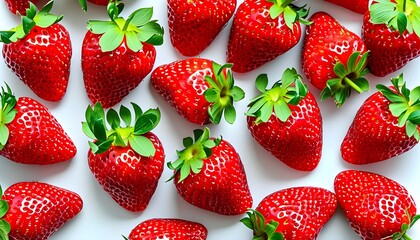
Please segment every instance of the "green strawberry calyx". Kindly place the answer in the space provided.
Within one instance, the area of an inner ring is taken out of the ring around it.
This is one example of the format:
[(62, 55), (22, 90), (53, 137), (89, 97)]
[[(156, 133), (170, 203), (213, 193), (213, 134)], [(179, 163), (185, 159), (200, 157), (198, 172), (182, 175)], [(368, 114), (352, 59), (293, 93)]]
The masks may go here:
[(11, 229), (11, 227), (9, 223), (5, 220), (3, 219), (7, 213), (9, 209), (9, 205), (7, 201), (2, 199), (1, 200), (1, 196), (3, 196), (3, 194), (1, 186), (0, 185), (0, 239), (3, 240), (7, 240), (9, 239), (8, 235)]
[(210, 76), (205, 76), (206, 81), (210, 87), (204, 92), (204, 96), (207, 101), (212, 104), (208, 107), (208, 112), (210, 119), (210, 121), (216, 124), (220, 123), (223, 113), (226, 121), (231, 124), (235, 121), (236, 117), (236, 111), (232, 103), (237, 102), (243, 99), (245, 95), (244, 91), (239, 87), (234, 85), (234, 79), (231, 70), (230, 71), (231, 64), (226, 64), (222, 66), (217, 63), (212, 62), (212, 66), (215, 80)]
[(408, 230), (412, 228), (415, 223), (420, 219), (420, 215), (416, 215), (411, 218), (410, 214), (408, 211), (408, 209), (406, 209), (406, 214), (410, 220), (411, 221), (407, 224), (408, 223), (403, 223), (401, 226), (401, 231), (399, 232), (394, 233), (393, 235), (383, 239), (402, 240), (412, 240), (412, 238), (407, 234)]
[(269, 10), (270, 16), (272, 19), (276, 19), (278, 17), (282, 14), (283, 14), (286, 25), (293, 31), (293, 27), (294, 23), (299, 22), (305, 25), (309, 25), (312, 23), (304, 19), (308, 16), (309, 12), (309, 8), (308, 10), (305, 5), (301, 7), (298, 7), (292, 4), (290, 4), (296, 0), (267, 0), (265, 1), (273, 3)]
[(255, 210), (251, 209), (250, 209), (245, 213), (249, 216), (240, 220), (244, 225), (252, 230), (253, 230), (254, 235), (253, 240), (282, 240), (285, 238), (284, 237), (280, 232), (276, 232), (277, 229), (279, 225), (279, 223), (273, 220), (267, 223), (263, 215), (259, 212)]
[(30, 7), (26, 11), (26, 16), (21, 16), (22, 23), (9, 31), (0, 31), (0, 42), (7, 44), (14, 42), (16, 42), (21, 39), (28, 35), (31, 30), (32, 30), (34, 26), (38, 26), (44, 28), (46, 28), (62, 20), (63, 16), (57, 16), (50, 13), (53, 6), (53, 1), (51, 0), (40, 10), (38, 11), (37, 7), (33, 3), (29, 1)]
[(257, 77), (256, 82), (256, 87), (262, 94), (250, 100), (249, 108), (245, 115), (256, 117), (255, 123), (258, 124), (262, 122), (268, 122), (273, 112), (282, 122), (286, 122), (289, 117), (291, 116), (292, 112), (289, 105), (298, 105), (301, 99), (302, 99), (307, 95), (308, 91), (307, 86), (302, 81), (302, 76), (298, 74), (294, 68), (289, 68), (284, 71), (281, 80), (275, 82), (272, 88), (267, 90), (268, 80), (267, 74), (262, 74)]
[(370, 72), (367, 67), (367, 62), (369, 51), (362, 54), (359, 52), (352, 53), (347, 62), (347, 66), (340, 62), (337, 62), (334, 66), (334, 72), (337, 77), (330, 79), (326, 82), (326, 86), (321, 92), (321, 100), (325, 100), (327, 98), (332, 97), (335, 102), (337, 107), (341, 107), (349, 96), (351, 95), (351, 91), (353, 88), (356, 92), (361, 93), (369, 90), (369, 82), (364, 76)]
[[(119, 113), (112, 108), (108, 109), (106, 115), (101, 103), (97, 102), (93, 107), (89, 106), (88, 107), (85, 113), (86, 122), (82, 122), (82, 127), (84, 134), (95, 141), (88, 142), (91, 150), (94, 154), (101, 154), (108, 150), (111, 146), (130, 147), (141, 156), (150, 157), (154, 156), (156, 150), (151, 140), (143, 135), (154, 129), (160, 121), (161, 114), (159, 109), (150, 109), (145, 112), (135, 103), (131, 103), (134, 111), (134, 119), (131, 112), (127, 107), (120, 105)], [(132, 124), (134, 121), (134, 127)]]
[(403, 74), (400, 74), (398, 77), (391, 79), (392, 84), (395, 89), (391, 89), (381, 84), (376, 85), (377, 90), (381, 92), (385, 98), (386, 98), (391, 102), (389, 108), (393, 116), (398, 118), (398, 127), (404, 127), (405, 125), (406, 133), (409, 137), (414, 137), (418, 142), (420, 139), (419, 127), (420, 123), (420, 86), (415, 87), (411, 92), (406, 86), (406, 82), (404, 81)]
[(105, 21), (99, 20), (88, 20), (88, 30), (95, 34), (100, 34), (102, 35), (99, 40), (99, 44), (103, 52), (113, 51), (125, 41), (128, 48), (134, 52), (140, 51), (143, 47), (143, 43), (146, 43), (154, 45), (163, 45), (163, 36), (164, 30), (157, 22), (157, 20), (151, 20), (153, 13), (153, 8), (142, 8), (137, 10), (130, 14), (127, 20), (119, 16), (124, 7), (124, 3), (117, 1), (112, 1), (107, 5), (107, 10), (110, 20)]
[(175, 171), (174, 175), (167, 181), (172, 180), (179, 172), (180, 176), (178, 182), (182, 182), (184, 180), (190, 175), (191, 171), (195, 174), (198, 174), (201, 170), (204, 164), (204, 160), (211, 156), (212, 152), (212, 148), (220, 144), (222, 138), (210, 138), (210, 131), (207, 127), (203, 129), (205, 130), (199, 129), (194, 130), (194, 139), (191, 137), (187, 137), (183, 139), (183, 143), (184, 149), (180, 151), (177, 151), (178, 159), (173, 162), (168, 162), (167, 167)]
[(371, 22), (374, 24), (386, 24), (388, 28), (399, 31), (400, 34), (402, 34), (406, 31), (410, 34), (414, 32), (420, 38), (420, 8), (417, 4), (415, 0), (395, 0), (395, 2), (390, 0), (375, 0), (373, 4), (370, 6)]
[(9, 130), (7, 126), (7, 124), (11, 123), (15, 118), (17, 113), (17, 111), (15, 108), (17, 101), (16, 97), (12, 94), (10, 87), (6, 84), (7, 91), (2, 86), (2, 90), (0, 95), (1, 105), (1, 109), (0, 134), (0, 151), (4, 148), (7, 143), (9, 136)]

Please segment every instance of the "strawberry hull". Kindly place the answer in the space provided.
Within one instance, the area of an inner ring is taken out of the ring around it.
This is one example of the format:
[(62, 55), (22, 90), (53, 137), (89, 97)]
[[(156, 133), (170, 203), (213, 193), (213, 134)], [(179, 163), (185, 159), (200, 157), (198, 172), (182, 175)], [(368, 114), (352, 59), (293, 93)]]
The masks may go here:
[(19, 78), (26, 85), (38, 96), (43, 99), (49, 101), (58, 101), (62, 99), (66, 92), (68, 84), (70, 72), (70, 62), (72, 54), (72, 50), (70, 38), (68, 31), (59, 23), (55, 23), (47, 28), (43, 28), (38, 26), (34, 26), (27, 36), (19, 41), (8, 44), (4, 44), (3, 49), (3, 56), (7, 65)]
[(82, 69), (85, 88), (88, 96), (92, 103), (101, 102), (104, 108), (109, 108), (117, 104), (142, 82), (142, 81), (152, 70), (156, 57), (156, 51), (154, 46), (143, 42), (143, 48), (137, 52), (130, 50), (124, 40), (118, 48), (109, 52), (103, 52), (99, 46), (99, 39), (102, 35), (94, 34), (88, 31), (85, 36), (82, 47)]

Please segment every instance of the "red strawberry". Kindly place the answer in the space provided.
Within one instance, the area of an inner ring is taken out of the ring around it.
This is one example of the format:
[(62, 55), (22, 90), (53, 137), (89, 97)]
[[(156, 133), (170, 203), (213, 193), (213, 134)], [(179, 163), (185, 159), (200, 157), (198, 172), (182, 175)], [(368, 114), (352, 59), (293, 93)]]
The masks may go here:
[(7, 91), (2, 90), (0, 96), (3, 122), (0, 126), (0, 155), (18, 163), (43, 165), (56, 163), (69, 160), (75, 156), (76, 152), (76, 148), (73, 142), (58, 122), (46, 107), (35, 100), (28, 97), (22, 97), (17, 99), (13, 96), (9, 87), (7, 87)]
[(318, 234), (323, 227), (330, 219), (334, 213), (337, 207), (337, 202), (335, 194), (323, 188), (311, 187), (294, 187), (275, 192), (265, 197), (259, 204), (255, 210), (247, 211), (248, 217), (241, 220), (246, 226), (254, 231), (254, 239), (268, 239), (279, 240), (283, 239), (304, 240), (312, 240), (316, 239)]
[(182, 240), (205, 240), (207, 237), (207, 231), (206, 227), (199, 223), (180, 219), (154, 218), (145, 221), (136, 226), (131, 232), (129, 236), (128, 240), (138, 240), (159, 239)]
[(188, 1), (168, 0), (168, 24), (171, 41), (173, 46), (184, 56), (195, 56), (199, 54), (208, 47), (223, 28), (232, 16), (236, 8), (236, 0), (223, 0), (215, 1), (211, 0), (195, 1)]
[(158, 67), (152, 72), (151, 82), (153, 86), (157, 91), (179, 114), (190, 122), (203, 125), (211, 122), (219, 124), (223, 113), (228, 123), (233, 123), (237, 115), (232, 103), (243, 99), (245, 94), (242, 89), (234, 85), (234, 80), (228, 64), (222, 66), (210, 60), (199, 58), (190, 58), (192, 59), (181, 60)]
[(39, 1), (37, 0), (5, 0), (6, 4), (8, 8), (13, 14), (17, 14), (24, 15), (26, 14), (26, 9), (29, 8), (30, 8), (30, 3), (34, 3), (34, 4)]
[(396, 71), (404, 66), (410, 61), (420, 55), (420, 23), (416, 20), (420, 18), (420, 8), (415, 1), (405, 0), (400, 0), (396, 2), (391, 0), (374, 2), (371, 6), (369, 11), (364, 16), (362, 35), (363, 40), (370, 51), (369, 64), (369, 68), (372, 74), (378, 76), (384, 76)]
[(83, 206), (83, 202), (79, 195), (68, 190), (44, 183), (36, 182), (20, 182), (9, 187), (3, 194), (0, 186), (0, 195), (4, 196), (0, 201), (0, 239), (23, 240), (42, 240), (47, 239), (63, 225), (77, 215), (81, 210)]
[[(150, 131), (156, 127), (160, 119), (160, 113), (159, 109), (153, 109), (143, 112), (139, 106), (133, 103), (132, 104), (135, 114), (134, 119), (127, 107), (121, 106), (119, 111), (120, 115), (113, 109), (109, 109), (106, 114), (100, 103), (98, 103), (93, 107), (88, 107), (86, 111), (86, 121), (82, 124), (84, 133), (95, 141), (89, 142), (90, 148), (88, 155), (88, 161), (90, 169), (98, 181), (102, 186), (120, 206), (130, 211), (135, 212), (141, 211), (146, 208), (154, 193), (157, 187), (159, 179), (164, 169), (164, 149), (158, 137)], [(111, 128), (109, 129), (105, 121), (105, 116), (107, 121)], [(133, 118), (135, 121), (134, 126), (131, 124)], [(122, 119), (124, 126), (120, 123)]]
[(184, 138), (183, 142), (185, 149), (177, 152), (179, 158), (172, 163), (168, 163), (168, 167), (174, 170), (174, 183), (181, 197), (189, 203), (203, 209), (224, 215), (236, 215), (244, 213), (247, 209), (251, 207), (253, 200), (249, 189), (245, 172), (240, 157), (231, 144), (225, 140), (219, 139), (209, 138), (210, 133), (208, 127), (203, 130), (198, 129), (194, 131), (194, 140), (190, 137)]
[(266, 74), (259, 75), (256, 81), (256, 86), (262, 94), (252, 99), (247, 112), (247, 118), (248, 128), (256, 141), (268, 151), (285, 164), (292, 168), (303, 171), (311, 171), (317, 166), (321, 158), (322, 146), (322, 117), (317, 103), (315, 99), (301, 80), (302, 76), (298, 75), (295, 69), (287, 69), (283, 74), (282, 78), (274, 84), (272, 88), (267, 90), (268, 79)]
[(320, 97), (324, 99), (328, 97), (332, 97), (339, 108), (350, 95), (352, 88), (360, 93), (369, 89), (369, 83), (364, 77), (368, 72), (366, 67), (368, 55), (364, 44), (360, 37), (346, 29), (331, 16), (324, 12), (317, 12), (311, 16), (310, 20), (312, 24), (306, 27), (306, 32), (302, 56), (302, 68), (308, 80), (317, 88), (323, 90)]
[(234, 64), (232, 70), (236, 72), (247, 72), (253, 70), (274, 59), (293, 47), (300, 41), (301, 31), (300, 23), (309, 24), (303, 19), (308, 15), (308, 11), (303, 7), (297, 7), (291, 4), (289, 0), (246, 0), (239, 6), (234, 18), (229, 39), (227, 53), (227, 62)]
[(62, 18), (49, 13), (53, 4), (52, 0), (39, 11), (31, 2), (26, 16), (22, 17), (25, 24), (18, 26), (10, 31), (0, 32), (0, 42), (4, 42), (3, 51), (3, 56), (7, 65), (36, 95), (45, 100), (52, 101), (58, 101), (62, 99), (66, 92), (69, 79), (72, 50), (69, 34), (67, 30), (63, 26), (58, 23)]
[(416, 206), (413, 199), (405, 188), (398, 183), (386, 177), (373, 173), (354, 170), (347, 170), (338, 174), (335, 179), (334, 186), (338, 201), (351, 226), (362, 239), (367, 240), (396, 239), (410, 239), (406, 233), (411, 226), (420, 218), (416, 213)]
[(369, 0), (325, 0), (328, 2), (341, 6), (357, 13), (364, 14), (368, 11), (369, 5)]
[(143, 79), (150, 73), (154, 65), (156, 55), (156, 51), (153, 45), (160, 45), (163, 41), (163, 29), (158, 25), (156, 21), (150, 21), (153, 13), (153, 8), (146, 8), (140, 9), (131, 14), (127, 21), (118, 16), (123, 8), (123, 3), (119, 2), (111, 2), (108, 7), (108, 13), (111, 17), (111, 21), (90, 20), (88, 26), (89, 31), (85, 35), (82, 47), (82, 67), (84, 83), (88, 97), (93, 103), (100, 102), (105, 109), (113, 106), (118, 103), (134, 89), (138, 86)]
[(341, 146), (341, 153), (344, 160), (354, 164), (364, 164), (381, 161), (400, 155), (414, 147), (419, 142), (420, 120), (419, 116), (420, 112), (420, 86), (411, 91), (407, 89), (402, 74), (400, 76), (391, 80), (394, 87), (388, 88), (382, 85), (376, 85), (379, 91), (370, 96), (363, 104), (358, 111), (345, 137)]

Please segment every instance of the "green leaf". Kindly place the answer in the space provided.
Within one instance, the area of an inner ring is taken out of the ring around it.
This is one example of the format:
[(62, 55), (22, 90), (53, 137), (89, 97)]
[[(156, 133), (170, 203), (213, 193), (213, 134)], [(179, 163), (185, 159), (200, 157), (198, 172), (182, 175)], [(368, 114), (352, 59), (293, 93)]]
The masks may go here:
[(9, 209), (9, 205), (6, 200), (0, 200), (0, 218), (3, 218), (5, 216)]
[(112, 109), (109, 109), (106, 115), (107, 121), (113, 130), (120, 126), (120, 118), (115, 110), (111, 108)]
[(353, 82), (359, 89), (356, 91), (360, 93), (363, 92), (368, 91), (370, 89), (369, 82), (366, 78), (356, 78), (358, 79), (354, 79)]
[(4, 124), (8, 124), (12, 122), (14, 120), (17, 113), (17, 110), (13, 109), (14, 105), (12, 106), (11, 107), (9, 103), (8, 107), (12, 109), (9, 109), (5, 110), (2, 112), (6, 115), (3, 116), (3, 122)]
[(371, 22), (375, 24), (386, 24), (393, 18), (397, 15), (397, 12), (395, 11), (396, 5), (395, 3), (388, 1), (381, 1), (380, 3), (376, 3), (371, 5), (370, 9), (371, 17)]
[(126, 107), (122, 105), (121, 104), (119, 111), (120, 116), (122, 120), (123, 120), (126, 126), (130, 126), (132, 121), (132, 118), (130, 110)]
[(410, 228), (420, 219), (420, 215), (417, 215), (413, 216), (413, 217), (410, 222)]
[(7, 125), (1, 124), (0, 127), (0, 144), (3, 146), (5, 146), (9, 137), (9, 129), (5, 126)]
[(189, 146), (193, 145), (194, 142), (192, 138), (191, 137), (187, 137), (183, 139), (183, 146), (186, 148), (191, 147)]
[(137, 33), (131, 32), (127, 32), (126, 35), (126, 40), (128, 48), (132, 50), (133, 52), (137, 52), (141, 50), (143, 46), (143, 45), (140, 41), (136, 34)]
[(194, 139), (196, 142), (204, 139), (208, 139), (209, 135), (209, 131), (206, 127), (204, 130), (200, 129), (196, 129), (193, 131), (194, 137)]
[(79, 3), (82, 8), (82, 10), (86, 12), (87, 10), (87, 1), (85, 0), (79, 0)]
[(143, 114), (146, 115), (153, 115), (157, 118), (156, 119), (153, 123), (153, 125), (151, 129), (148, 131), (150, 131), (156, 127), (160, 121), (161, 117), (161, 113), (159, 109), (160, 108), (157, 108), (153, 109), (149, 109)]
[(407, 21), (408, 21), (407, 17), (405, 13), (399, 12), (397, 16), (397, 20), (398, 32), (399, 30), (400, 34), (404, 34), (403, 33), (406, 29), (407, 25)]
[(143, 136), (139, 136), (133, 135), (133, 136), (129, 138), (129, 143), (133, 150), (142, 156), (149, 157), (151, 157), (155, 155), (155, 151), (156, 151), (154, 146), (150, 139), (147, 138)]
[(216, 123), (214, 124), (218, 124), (220, 123), (224, 108), (220, 103), (221, 102), (216, 102), (209, 108), (208, 112), (211, 122)]
[(295, 69), (287, 68), (283, 73), (281, 78), (282, 84), (284, 88), (288, 88), (290, 86), (299, 78), (297, 73)]
[(158, 119), (159, 118), (155, 115), (151, 114), (145, 114), (141, 116), (140, 116), (138, 120), (136, 121), (134, 130), (134, 134), (138, 135), (142, 135), (149, 132), (154, 128), (155, 124), (155, 123)]
[(231, 90), (230, 89), (230, 93), (232, 97), (234, 102), (237, 102), (241, 100), (245, 97), (245, 93), (244, 90), (237, 86), (233, 86)]
[(89, 31), (90, 31), (95, 34), (102, 34), (106, 32), (110, 29), (112, 29), (116, 27), (116, 25), (114, 22), (98, 20), (89, 20), (87, 27)]
[(96, 139), (95, 135), (94, 135), (89, 126), (87, 122), (82, 122), (82, 129), (85, 135), (90, 138), (92, 139)]
[(346, 68), (341, 62), (337, 62), (334, 67), (334, 72), (339, 78), (343, 78), (346, 77), (347, 73), (347, 69)]
[(184, 163), (181, 168), (180, 171), (180, 177), (178, 182), (182, 182), (186, 177), (188, 177), (191, 171), (191, 168), (189, 164), (187, 163), (189, 162), (184, 162)]
[(112, 28), (113, 29), (106, 32), (100, 37), (99, 44), (103, 52), (107, 52), (115, 50), (118, 46), (120, 46), (124, 38), (124, 33), (117, 27), (119, 26), (115, 26)]
[(418, 126), (414, 124), (408, 121), (408, 122), (405, 123), (406, 129), (406, 134), (410, 137), (412, 137), (417, 130), (418, 132), (417, 127)]
[(284, 8), (284, 18), (287, 26), (293, 31), (293, 25), (296, 21), (298, 17), (298, 14), (289, 6), (288, 6)]
[(129, 20), (131, 17), (131, 19), (130, 23), (136, 25), (136, 26), (140, 26), (145, 24), (151, 20), (153, 13), (153, 8), (141, 8), (132, 13), (129, 17)]
[(210, 103), (215, 102), (219, 99), (219, 95), (217, 91), (213, 88), (209, 88), (205, 90), (204, 95), (205, 99)]
[(268, 84), (268, 78), (267, 74), (260, 74), (256, 79), (256, 80), (255, 84), (258, 90), (263, 93), (264, 92), (266, 91), (266, 88)]
[(389, 108), (393, 116), (398, 117), (403, 113), (406, 111), (407, 111), (408, 107), (407, 103), (403, 102), (404, 103), (391, 103), (389, 106)]
[(152, 21), (140, 27), (140, 31), (138, 35), (138, 36), (142, 42), (146, 42), (153, 45), (157, 46), (163, 44), (163, 40), (164, 30), (156, 21)]
[(286, 9), (283, 9), (280, 5), (276, 4), (273, 4), (270, 8), (269, 10), (270, 16), (273, 19), (275, 19), (280, 16), (280, 14)]
[(254, 229), (252, 221), (248, 218), (244, 218), (239, 221), (241, 222), (248, 228), (252, 229), (252, 230)]
[(289, 107), (285, 101), (279, 101), (277, 105), (276, 103), (274, 106), (274, 110), (276, 115), (282, 122), (286, 122), (289, 117), (290, 117), (291, 113), (291, 111)]
[(420, 123), (420, 111), (418, 110), (419, 111), (415, 111), (410, 114), (408, 118), (408, 120), (414, 124), (419, 125)]
[(29, 17), (23, 16), (22, 18), (22, 22), (23, 30), (25, 34), (25, 35), (29, 33), (31, 29), (35, 26), (35, 22), (33, 20), (28, 18)]
[[(135, 115), (135, 123), (142, 114), (143, 116), (143, 112), (141, 108), (142, 107), (140, 107), (135, 103), (131, 102), (131, 104), (133, 108)], [(130, 123), (131, 125), (131, 121), (130, 119)]]
[(195, 159), (190, 162), (191, 163), (190, 167), (191, 165), (191, 171), (192, 169), (193, 173), (198, 174), (201, 170), (204, 164), (204, 162), (200, 159)]
[[(11, 229), (11, 227), (9, 223), (5, 220), (4, 219), (0, 219), (0, 230), (2, 230), (5, 234), (6, 232), (6, 235), (10, 233)], [(4, 239), (9, 239), (7, 238), (6, 238)], [(1, 236), (1, 232), (0, 234)]]
[(228, 104), (225, 108), (224, 112), (224, 116), (226, 121), (231, 124), (233, 124), (236, 118), (236, 111), (234, 107), (230, 104)]
[(269, 122), (268, 121), (271, 116), (273, 112), (273, 110), (274, 104), (271, 102), (265, 102), (265, 104), (261, 107), (260, 112), (260, 117), (261, 121), (265, 122)]
[(414, 89), (412, 89), (409, 97), (410, 101), (414, 103), (415, 102), (419, 100), (420, 100), (420, 86), (415, 87)]
[(105, 152), (111, 147), (113, 140), (114, 139), (109, 139), (111, 140), (106, 140), (102, 142), (99, 142), (95, 143), (89, 142), (89, 145), (93, 153), (98, 154), (100, 154)]

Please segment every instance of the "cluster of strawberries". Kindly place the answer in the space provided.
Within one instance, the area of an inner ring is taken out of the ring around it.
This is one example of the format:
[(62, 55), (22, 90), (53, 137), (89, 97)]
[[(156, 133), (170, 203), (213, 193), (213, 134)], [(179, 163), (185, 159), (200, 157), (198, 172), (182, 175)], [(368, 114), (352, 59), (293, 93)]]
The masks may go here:
[[(106, 6), (110, 21), (90, 20), (82, 47), (82, 70), (86, 93), (93, 105), (87, 107), (82, 130), (91, 140), (88, 155), (89, 168), (104, 190), (124, 209), (134, 212), (143, 211), (148, 205), (157, 187), (165, 165), (165, 155), (162, 141), (151, 131), (158, 125), (161, 116), (158, 108), (144, 111), (133, 102), (131, 111), (122, 104), (118, 111), (111, 107), (119, 103), (151, 73), (151, 85), (184, 119), (197, 125), (218, 124), (224, 119), (233, 124), (237, 115), (234, 104), (244, 98), (245, 92), (235, 84), (233, 73), (251, 72), (288, 51), (300, 41), (302, 23), (306, 28), (301, 63), (305, 78), (321, 91), (320, 99), (332, 98), (338, 107), (342, 106), (353, 90), (359, 93), (369, 90), (369, 83), (365, 76), (369, 71), (375, 76), (385, 76), (401, 68), (420, 53), (420, 7), (412, 0), (377, 0), (369, 7), (369, 1), (328, 1), (365, 14), (361, 38), (348, 30), (327, 13), (319, 11), (306, 20), (309, 13), (305, 6), (297, 7), (289, 0), (246, 0), (237, 7), (235, 0), (199, 1), (194, 4), (190, 1), (168, 0), (169, 33), (172, 44), (181, 54), (190, 58), (159, 66), (153, 70), (156, 56), (155, 45), (163, 45), (163, 28), (152, 18), (153, 8), (138, 9), (125, 19), (120, 16), (125, 5), (119, 1), (90, 1)], [(335, 177), (334, 193), (318, 187), (294, 187), (274, 192), (263, 199), (255, 209), (241, 158), (232, 145), (225, 139), (212, 137), (208, 128), (194, 130), (193, 137), (183, 138), (184, 149), (177, 152), (178, 159), (166, 165), (174, 171), (172, 179), (181, 197), (192, 205), (223, 215), (249, 215), (242, 222), (253, 231), (254, 239), (314, 239), (340, 205), (351, 225), (363, 239), (408, 239), (407, 232), (418, 218), (414, 201), (405, 188), (393, 180), (374, 173), (352, 170), (343, 171)], [(258, 75), (255, 84), (261, 94), (251, 99), (246, 114), (248, 128), (256, 142), (289, 167), (302, 171), (313, 171), (320, 162), (322, 149), (322, 119), (316, 98), (308, 89), (296, 69), (286, 69), (280, 80), (268, 88), (268, 75)], [(9, 31), (0, 32), (0, 41), (4, 43), (3, 56), (7, 65), (37, 96), (48, 101), (60, 101), (66, 93), (70, 73), (71, 45), (68, 32), (59, 22), (63, 17), (50, 14), (54, 2), (49, 2), (40, 10), (31, 2), (7, 0), (9, 10), (22, 14), (22, 24)], [(389, 159), (412, 149), (420, 140), (420, 86), (409, 91), (402, 75), (391, 79), (392, 86), (377, 85), (377, 91), (364, 102), (357, 113), (341, 145), (341, 153), (344, 160), (353, 164), (365, 164)], [(16, 98), (8, 86), (1, 93), (0, 154), (13, 161), (24, 164), (51, 164), (71, 160), (77, 152), (74, 143), (45, 106), (30, 97)], [(10, 186), (4, 193), (0, 190), (0, 239), (46, 239), (81, 211), (83, 203), (79, 195), (66, 189), (39, 182), (21, 182)], [(207, 228), (202, 224), (181, 219), (151, 219), (139, 224), (127, 239), (207, 239)], [(208, 59), (194, 57), (206, 49), (233, 16), (226, 56), (228, 64), (222, 65)], [(82, 7), (87, 8), (86, 1), (80, 0)]]

